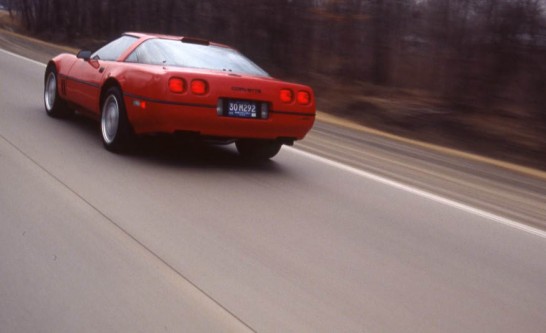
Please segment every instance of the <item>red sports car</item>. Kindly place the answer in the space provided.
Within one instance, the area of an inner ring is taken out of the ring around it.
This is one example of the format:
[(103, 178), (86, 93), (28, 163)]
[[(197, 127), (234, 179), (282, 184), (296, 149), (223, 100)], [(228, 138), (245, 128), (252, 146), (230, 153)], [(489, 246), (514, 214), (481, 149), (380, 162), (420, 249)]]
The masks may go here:
[(200, 39), (140, 33), (126, 33), (95, 52), (81, 51), (76, 55), (62, 54), (50, 60), (45, 73), (44, 101), (47, 114), (53, 117), (67, 117), (75, 110), (100, 120), (102, 139), (107, 150), (118, 152), (126, 149), (134, 135), (164, 133), (189, 135), (226, 143), (234, 142), (241, 156), (260, 159), (268, 159), (276, 155), (283, 144), (292, 144), (296, 140), (303, 139), (313, 125), (315, 117), (315, 103), (313, 91), (310, 87), (278, 80), (271, 77), (263, 70), (240, 53), (230, 47)]

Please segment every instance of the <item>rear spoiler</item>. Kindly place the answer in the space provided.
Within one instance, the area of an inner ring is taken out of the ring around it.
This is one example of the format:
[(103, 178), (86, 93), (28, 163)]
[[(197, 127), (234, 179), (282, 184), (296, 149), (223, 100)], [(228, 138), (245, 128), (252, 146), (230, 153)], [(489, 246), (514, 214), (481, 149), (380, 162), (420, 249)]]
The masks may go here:
[(201, 45), (208, 46), (210, 45), (210, 41), (202, 39), (189, 37), (183, 37), (181, 40), (181, 42), (186, 43), (196, 44)]

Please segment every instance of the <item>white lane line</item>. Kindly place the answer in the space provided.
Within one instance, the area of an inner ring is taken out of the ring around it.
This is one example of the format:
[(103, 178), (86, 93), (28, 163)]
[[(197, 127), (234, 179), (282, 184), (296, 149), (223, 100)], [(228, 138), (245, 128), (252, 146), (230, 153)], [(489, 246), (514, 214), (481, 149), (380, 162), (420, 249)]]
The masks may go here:
[[(354, 174), (363, 177), (394, 187), (446, 205), (477, 215), (502, 224), (546, 239), (546, 231), (503, 217), (494, 214), (477, 208), (424, 191), (375, 174), (358, 169), (326, 158), (291, 147), (285, 146), (284, 148), (313, 160), (323, 163)], [(46, 65), (40, 62), (31, 59), (5, 50), (0, 48), (0, 51), (20, 59), (28, 61), (46, 68)]]
[(348, 172), (407, 192), (459, 209), (464, 211), (502, 224), (546, 239), (546, 231), (491, 213), (438, 195), (392, 180), (336, 161), (310, 153), (304, 151), (299, 149), (286, 146), (282, 149), (286, 149), (310, 159)]
[(20, 59), (25, 60), (32, 63), (36, 64), (43, 67), (46, 67), (46, 64), (43, 63), (17, 54), (0, 48), (0, 51), (4, 53)]

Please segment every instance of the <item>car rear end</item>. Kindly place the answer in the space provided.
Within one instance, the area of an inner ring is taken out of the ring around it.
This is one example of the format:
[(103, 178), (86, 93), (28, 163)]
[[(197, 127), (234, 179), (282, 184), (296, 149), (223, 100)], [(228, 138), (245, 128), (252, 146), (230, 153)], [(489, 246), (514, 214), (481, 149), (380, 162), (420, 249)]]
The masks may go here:
[(315, 106), (313, 90), (307, 86), (285, 82), (269, 78), (253, 77), (232, 73), (220, 73), (204, 70), (167, 70), (158, 82), (159, 88), (154, 89), (157, 96), (144, 96), (127, 92), (126, 96), (129, 116), (136, 133), (152, 133), (159, 132), (166, 133), (189, 132), (204, 136), (232, 139), (246, 138), (276, 140), (283, 140), (287, 143), (304, 138), (313, 125), (315, 117)]

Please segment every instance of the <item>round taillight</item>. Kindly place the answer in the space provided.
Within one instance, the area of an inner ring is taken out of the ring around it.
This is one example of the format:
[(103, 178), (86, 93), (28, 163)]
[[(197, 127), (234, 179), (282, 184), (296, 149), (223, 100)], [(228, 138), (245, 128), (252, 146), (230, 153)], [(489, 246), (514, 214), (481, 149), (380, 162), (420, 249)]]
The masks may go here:
[(311, 101), (311, 97), (309, 92), (305, 91), (299, 91), (297, 94), (297, 100), (298, 104), (305, 105), (311, 104), (310, 103)]
[(285, 103), (291, 103), (293, 100), (294, 95), (291, 89), (281, 89), (280, 92), (280, 100)]
[(169, 79), (169, 88), (171, 92), (176, 93), (181, 93), (185, 92), (186, 88), (185, 82), (183, 79), (174, 77)]
[(191, 90), (193, 94), (199, 95), (203, 95), (207, 93), (208, 89), (208, 85), (206, 81), (200, 79), (196, 79), (191, 82)]

